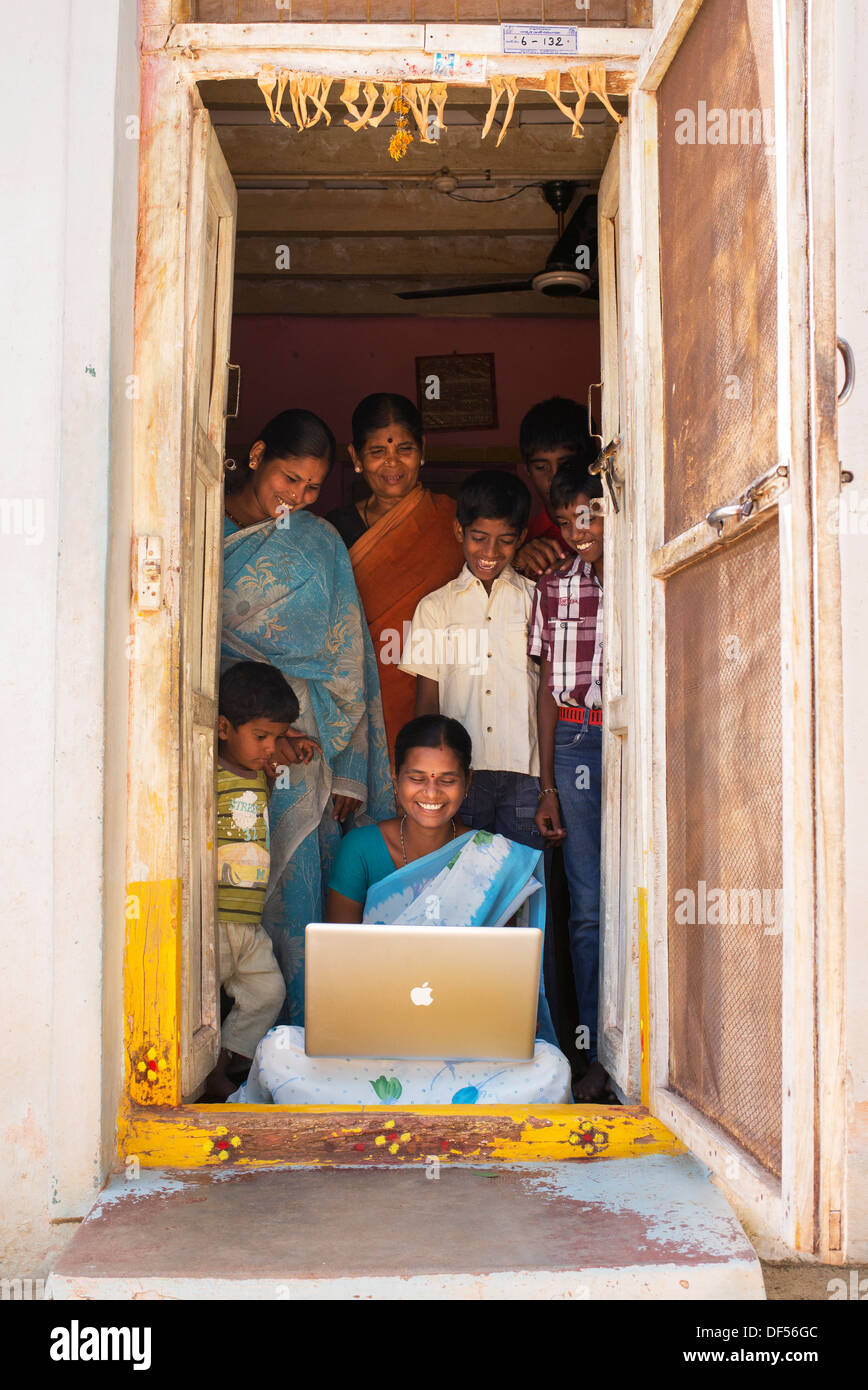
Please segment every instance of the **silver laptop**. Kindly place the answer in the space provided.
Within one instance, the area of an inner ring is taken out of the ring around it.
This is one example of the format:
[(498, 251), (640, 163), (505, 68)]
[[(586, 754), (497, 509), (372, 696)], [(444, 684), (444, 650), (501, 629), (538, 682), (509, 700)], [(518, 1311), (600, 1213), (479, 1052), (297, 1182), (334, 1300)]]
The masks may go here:
[(538, 1002), (542, 932), (535, 928), (311, 924), (306, 927), (305, 962), (305, 1051), (311, 1057), (407, 1059), (526, 1060), (533, 1056)]

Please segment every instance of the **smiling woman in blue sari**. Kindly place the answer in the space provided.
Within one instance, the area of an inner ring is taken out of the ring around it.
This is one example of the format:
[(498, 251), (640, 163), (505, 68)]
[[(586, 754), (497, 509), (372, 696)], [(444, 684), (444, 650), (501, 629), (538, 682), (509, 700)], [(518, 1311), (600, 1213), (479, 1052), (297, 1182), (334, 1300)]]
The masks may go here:
[[(426, 715), (413, 720), (400, 731), (395, 748), (395, 784), (400, 816), (351, 832), (343, 840), (332, 873), (328, 904), (328, 921), (415, 925), (439, 921), (445, 926), (545, 926), (545, 895), (539, 850), (463, 825), (458, 816), (470, 777), (471, 742), (464, 726), (442, 715)], [(259, 1043), (247, 1083), (229, 1097), (230, 1103), (359, 1104), (401, 1100), (404, 1104), (442, 1104), (567, 1103), (570, 1099), (570, 1065), (556, 1044), (541, 980), (534, 1053), (530, 1061), (473, 1061), (310, 1058), (305, 1055), (303, 1027), (275, 1027)], [(432, 920), (432, 902), (436, 902), (437, 916)]]
[(231, 474), (225, 503), (224, 576), (221, 661), (223, 669), (241, 659), (269, 662), (282, 672), (300, 703), (299, 727), (279, 743), (279, 754), (270, 770), (277, 778), (269, 803), (271, 870), (263, 921), (288, 988), (282, 1019), (302, 1021), (304, 990), (304, 928), (309, 921), (321, 920), (331, 867), (341, 839), (341, 823), (354, 815), (357, 826), (389, 816), (394, 810), (376, 663), (346, 550), (333, 526), (304, 510), (315, 500), (334, 459), (335, 439), (326, 425), (311, 412), (288, 409), (269, 423), (249, 451), (248, 463)]

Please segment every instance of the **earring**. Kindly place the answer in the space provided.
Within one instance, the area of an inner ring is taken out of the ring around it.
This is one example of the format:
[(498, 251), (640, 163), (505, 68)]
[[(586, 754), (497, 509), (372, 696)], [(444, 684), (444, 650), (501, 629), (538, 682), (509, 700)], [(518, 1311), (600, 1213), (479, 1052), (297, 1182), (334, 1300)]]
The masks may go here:
[(226, 458), (224, 461), (224, 470), (228, 472), (237, 470), (237, 464), (235, 460), (231, 458)]

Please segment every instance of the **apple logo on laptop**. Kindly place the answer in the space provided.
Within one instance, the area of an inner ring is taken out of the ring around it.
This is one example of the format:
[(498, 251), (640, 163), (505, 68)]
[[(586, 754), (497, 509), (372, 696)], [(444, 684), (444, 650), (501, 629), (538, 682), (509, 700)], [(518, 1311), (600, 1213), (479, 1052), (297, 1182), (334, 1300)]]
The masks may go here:
[(410, 998), (414, 1005), (427, 1006), (431, 1004), (433, 1000), (433, 992), (427, 981), (421, 986), (414, 987), (410, 992)]

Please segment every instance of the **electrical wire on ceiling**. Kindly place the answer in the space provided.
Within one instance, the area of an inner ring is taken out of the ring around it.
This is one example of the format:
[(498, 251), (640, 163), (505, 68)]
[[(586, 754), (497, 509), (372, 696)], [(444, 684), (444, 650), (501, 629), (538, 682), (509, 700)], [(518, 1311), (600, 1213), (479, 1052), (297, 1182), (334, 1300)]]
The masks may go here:
[(529, 188), (540, 188), (540, 183), (530, 183), (520, 187), (512, 192), (499, 197), (477, 199), (453, 192), (448, 192), (444, 195), (457, 201), (464, 201), (481, 204), (488, 203), (495, 203), (508, 200), (527, 190)]

